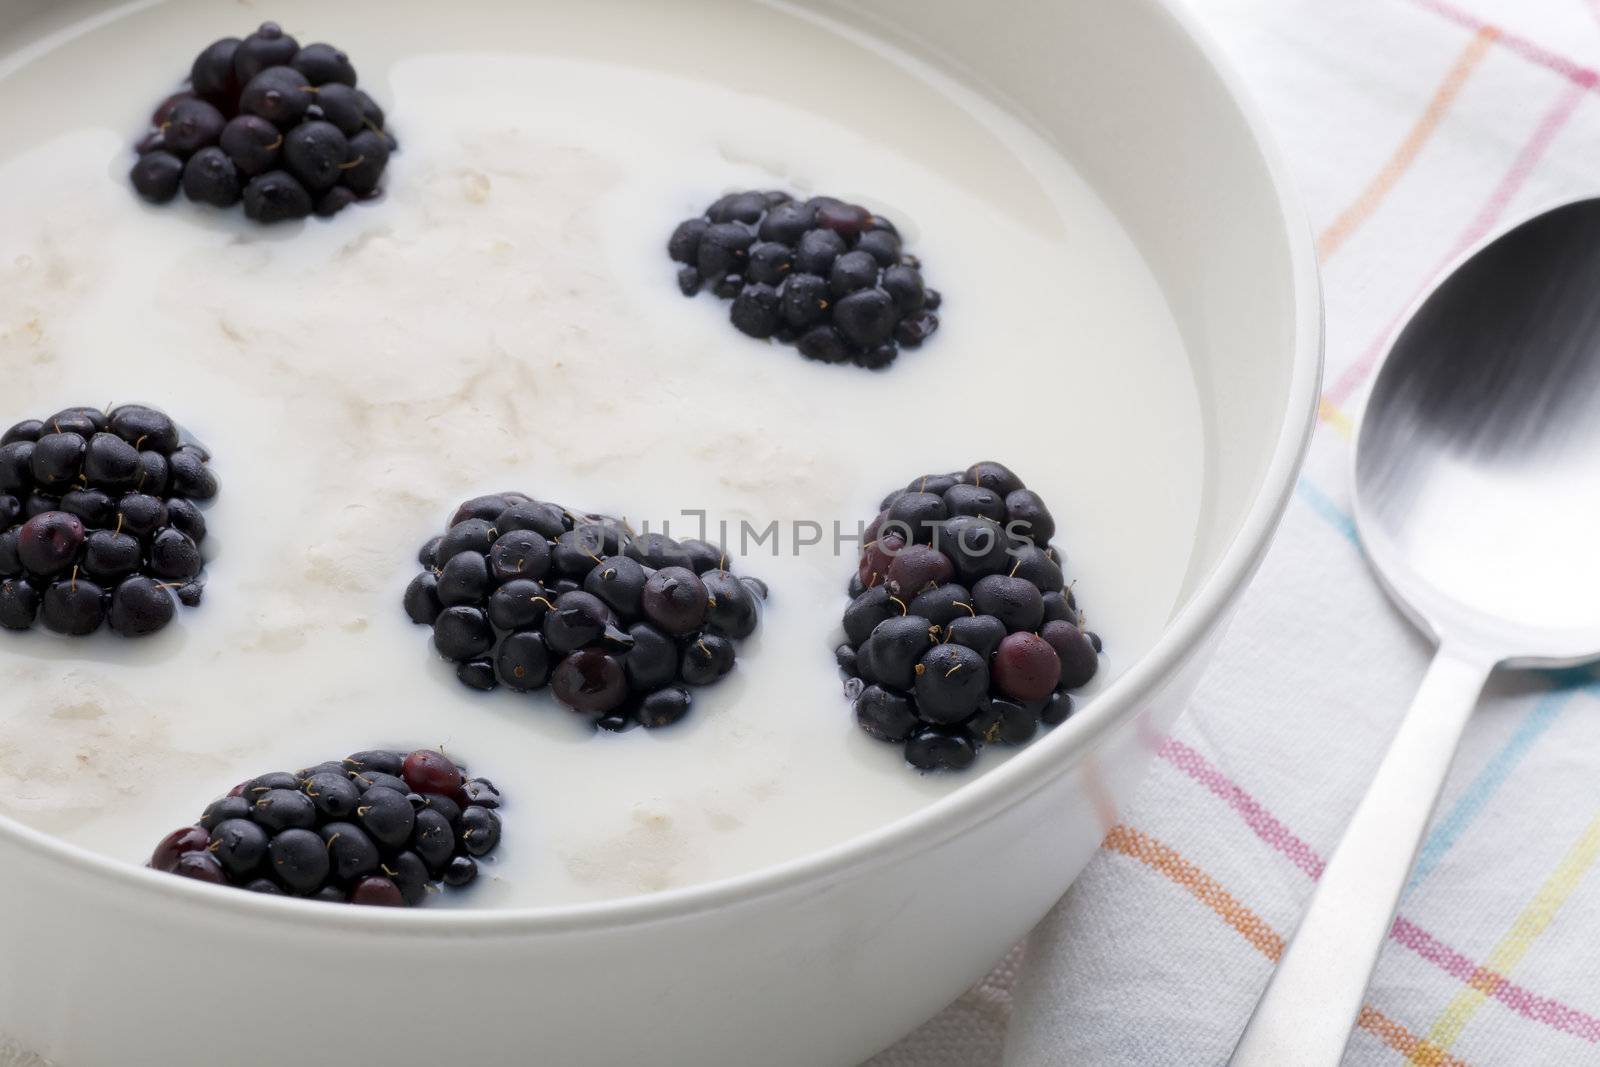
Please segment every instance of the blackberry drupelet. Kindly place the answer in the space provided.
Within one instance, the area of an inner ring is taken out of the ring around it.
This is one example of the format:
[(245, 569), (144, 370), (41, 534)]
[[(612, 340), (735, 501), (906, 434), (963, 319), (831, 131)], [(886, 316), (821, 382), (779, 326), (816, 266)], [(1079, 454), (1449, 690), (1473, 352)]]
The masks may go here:
[(173, 595), (191, 607), (198, 602), (203, 583), (205, 523), (197, 504), (215, 498), (219, 487), (205, 450), (185, 441), (177, 425), (161, 411), (141, 405), (125, 405), (104, 413), (92, 408), (68, 408), (46, 419), (19, 422), (4, 433), (0, 451), (0, 629), (27, 630), (38, 620), (46, 629), (72, 636), (90, 635), (106, 624), (125, 637), (144, 636), (165, 628), (177, 613)]
[(862, 207), (825, 196), (800, 201), (786, 193), (749, 191), (722, 196), (701, 215), (679, 224), (667, 242), (668, 257), (680, 264), (676, 281), (685, 296), (694, 296), (707, 284), (718, 297), (731, 300), (730, 322), (750, 337), (794, 343), (804, 357), (825, 363), (852, 362), (869, 370), (888, 366), (903, 348), (919, 347), (938, 327), (939, 294), (925, 286), (916, 259), (904, 253), (894, 224)]
[(1062, 571), (1061, 556), (1050, 543), (1057, 527), (1044, 501), (1002, 464), (984, 461), (961, 472), (924, 475), (883, 498), (880, 514), (868, 525), (843, 620), (846, 641), (834, 651), (859, 726), (873, 738), (903, 745), (906, 760), (919, 770), (960, 770), (972, 765), (984, 744), (1026, 745), (1043, 726), (1056, 726), (1074, 710), (1071, 692), (1090, 682), (1099, 667), (1100, 638), (1082, 629), (1082, 614)]
[[(714, 684), (735, 668), (737, 643), (756, 632), (766, 585), (733, 574), (722, 549), (700, 540), (677, 540), (660, 533), (635, 534), (619, 521), (537, 501), (517, 492), (474, 497), (456, 508), (447, 531), (424, 544), (417, 557), (423, 568), (406, 589), (402, 606), (414, 624), (431, 626), (435, 651), (457, 664), (458, 680), (472, 688), (531, 692), (549, 688), (558, 701), (607, 730), (670, 725), (689, 713), (692, 689)], [(0, 624), (31, 611), (31, 589), (20, 589), (8, 599), (0, 591)]]
[(155, 848), (148, 866), (163, 871), (253, 891), (343, 903), (414, 907), (442, 886), (461, 887), (476, 879), (480, 864), (490, 860), (501, 839), (500, 793), (487, 779), (472, 778), (443, 752), (372, 750), (291, 773), (278, 772), (251, 779), (207, 807), (196, 824), (170, 833)]
[(246, 216), (263, 223), (333, 215), (353, 203), (376, 196), (395, 141), (384, 127), (384, 112), (358, 84), (357, 74), (347, 55), (326, 42), (302, 45), (275, 23), (266, 22), (245, 39), (224, 38), (210, 44), (193, 60), (187, 85), (156, 108), (151, 128), (138, 143), (129, 178), (139, 196), (155, 205), (172, 201), (181, 189), (190, 200), (226, 208), (242, 203)]

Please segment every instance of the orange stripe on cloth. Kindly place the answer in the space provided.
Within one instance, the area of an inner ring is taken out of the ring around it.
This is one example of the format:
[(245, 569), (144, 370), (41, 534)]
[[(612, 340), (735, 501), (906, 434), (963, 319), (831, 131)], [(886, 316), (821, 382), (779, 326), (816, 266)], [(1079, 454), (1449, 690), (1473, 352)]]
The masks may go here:
[[(1151, 836), (1123, 823), (1111, 828), (1102, 847), (1135, 859), (1187, 890), (1271, 961), (1278, 962), (1285, 947), (1284, 940), (1261, 918), (1226, 891), (1218, 881), (1184, 858), (1174, 849)], [(1465, 1062), (1426, 1040), (1417, 1037), (1370, 1005), (1364, 1005), (1357, 1022), (1357, 1026), (1378, 1036), (1391, 1048), (1428, 1067), (1470, 1067)]]
[(1238, 901), (1212, 877), (1184, 858), (1174, 849), (1142, 832), (1120, 823), (1110, 831), (1104, 841), (1104, 847), (1131, 857), (1159, 872), (1189, 892), (1243, 936), (1256, 948), (1274, 962), (1279, 960), (1284, 949), (1284, 941), (1264, 920)]
[(1370, 217), (1417, 157), (1423, 147), (1435, 132), (1470, 76), (1502, 32), (1498, 28), (1486, 25), (1480, 28), (1449, 70), (1423, 111), (1386, 164), (1369, 183), (1355, 201), (1321, 232), (1316, 243), (1319, 257), (1326, 261)]
[(1429, 1042), (1414, 1035), (1403, 1026), (1387, 1017), (1368, 1004), (1363, 1007), (1357, 1021), (1357, 1026), (1375, 1035), (1392, 1049), (1407, 1057), (1410, 1062), (1426, 1064), (1430, 1067), (1468, 1067), (1463, 1061)]

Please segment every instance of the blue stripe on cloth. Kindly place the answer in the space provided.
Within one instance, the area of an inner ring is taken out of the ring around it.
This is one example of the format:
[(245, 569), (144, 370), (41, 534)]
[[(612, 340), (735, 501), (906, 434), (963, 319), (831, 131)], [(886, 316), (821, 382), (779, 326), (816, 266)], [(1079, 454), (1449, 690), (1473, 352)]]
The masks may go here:
[(1526, 755), (1580, 693), (1600, 689), (1590, 673), (1570, 671), (1554, 675), (1555, 688), (1538, 700), (1502, 748), (1492, 756), (1446, 814), (1435, 822), (1420, 850), (1403, 895), (1409, 895), (1438, 865), (1445, 855), (1481, 813)]
[(1331, 499), (1309, 482), (1305, 477), (1301, 477), (1296, 483), (1296, 495), (1351, 543), (1359, 548), (1359, 541), (1354, 521)]
[[(1503, 747), (1487, 762), (1445, 816), (1436, 820), (1420, 850), (1403, 895), (1409, 895), (1434, 869), (1480, 814), (1530, 750), (1578, 694), (1586, 690), (1600, 692), (1600, 682), (1586, 671), (1566, 671), (1553, 674), (1553, 690), (1538, 700)], [(1361, 547), (1353, 518), (1303, 476), (1296, 483), (1296, 496), (1351, 544)]]

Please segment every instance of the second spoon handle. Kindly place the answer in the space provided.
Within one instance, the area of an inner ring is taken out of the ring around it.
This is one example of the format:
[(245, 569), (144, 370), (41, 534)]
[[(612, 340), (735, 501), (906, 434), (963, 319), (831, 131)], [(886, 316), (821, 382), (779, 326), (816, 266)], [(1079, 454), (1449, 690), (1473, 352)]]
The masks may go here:
[(1358, 1015), (1370, 977), (1389, 930), (1398, 901), (1462, 733), (1494, 663), (1445, 645), (1439, 650), (1376, 775), (1321, 876), (1306, 913), (1231, 1059), (1231, 1067), (1337, 1067)]

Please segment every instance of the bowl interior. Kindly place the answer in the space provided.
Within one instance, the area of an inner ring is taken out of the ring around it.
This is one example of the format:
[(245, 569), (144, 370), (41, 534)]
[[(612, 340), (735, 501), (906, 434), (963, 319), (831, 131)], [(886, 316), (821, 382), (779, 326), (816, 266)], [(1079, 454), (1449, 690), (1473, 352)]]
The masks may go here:
[(911, 0), (869, 0), (826, 7), (870, 16), (888, 34), (913, 26), (916, 44), (999, 98), (1057, 143), (1131, 233), (1163, 289), (1191, 356), (1206, 425), (1206, 495), (1186, 588), (1191, 597), (1214, 572), (1242, 528), (1285, 437), (1303, 430), (1307, 387), (1319, 360), (1320, 310), (1303, 221), (1290, 202), (1285, 177), (1217, 59), (1175, 12), (1152, 0), (1114, 4), (1033, 0), (1005, 5), (1004, 13), (982, 5), (924, 5)]
[[(1017, 0), (1000, 13), (977, 5), (922, 5), (909, 0), (867, 0), (846, 5), (820, 1), (803, 7), (905, 45), (994, 97), (1060, 148), (1115, 214), (1156, 276), (1190, 357), (1204, 424), (1202, 506), (1179, 606), (1164, 638), (1067, 726), (1040, 740), (1010, 764), (894, 825), (826, 852), (725, 883), (661, 894), (650, 907), (671, 908), (811, 875), (914, 837), (931, 824), (969, 823), (1083, 753), (1097, 733), (1128, 718), (1176, 659), (1187, 654), (1235, 595), (1256, 562), (1289, 490), (1311, 416), (1319, 358), (1319, 311), (1309, 247), (1279, 170), (1215, 60), (1173, 13), (1155, 0), (1130, 0), (1114, 5)], [(55, 5), (27, 2), (13, 10), (68, 27), (88, 12), (115, 13), (107, 4)], [(0, 833), (31, 837), (34, 846), (123, 877), (134, 873), (0, 822)], [(619, 901), (571, 910), (599, 914), (636, 905)]]

